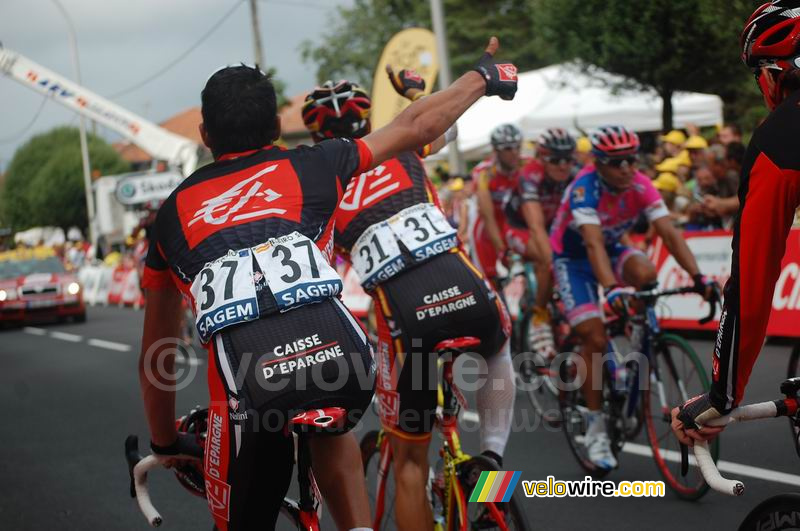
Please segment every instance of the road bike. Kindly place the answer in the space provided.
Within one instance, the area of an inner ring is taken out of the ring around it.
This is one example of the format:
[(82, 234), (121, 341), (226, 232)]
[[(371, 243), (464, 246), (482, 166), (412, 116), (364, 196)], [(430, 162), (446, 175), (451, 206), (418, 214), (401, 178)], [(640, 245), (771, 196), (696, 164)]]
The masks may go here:
[[(709, 390), (710, 382), (705, 370), (693, 348), (680, 336), (662, 331), (656, 316), (656, 302), (663, 297), (698, 292), (692, 287), (661, 290), (655, 286), (627, 295), (623, 315), (607, 320), (606, 329), (609, 337), (608, 350), (602, 366), (602, 410), (614, 455), (618, 456), (626, 442), (636, 437), (644, 425), (648, 441), (658, 469), (665, 482), (678, 497), (689, 500), (699, 499), (707, 492), (708, 486), (699, 471), (687, 476), (680, 475), (680, 446), (671, 434), (670, 413), (673, 406)], [(596, 466), (589, 460), (583, 441), (587, 427), (587, 407), (580, 387), (585, 373), (585, 363), (577, 352), (566, 352), (557, 365), (562, 383), (561, 402), (563, 429), (571, 450), (581, 467), (594, 477), (603, 477), (611, 471)], [(713, 319), (719, 298), (717, 289), (708, 316), (700, 320), (701, 325)], [(716, 461), (719, 453), (719, 441), (715, 440), (711, 447), (711, 454)]]
[[(466, 408), (466, 400), (453, 381), (453, 364), (456, 357), (464, 352), (474, 351), (481, 341), (471, 336), (441, 341), (434, 349), (441, 362), (443, 374), (439, 386), (436, 425), (440, 432), (443, 440), (439, 453), (440, 461), (429, 470), (428, 487), (428, 497), (433, 506), (434, 528), (439, 531), (478, 529), (521, 530), (529, 529), (521, 504), (515, 493), (511, 492), (502, 503), (489, 502), (481, 503), (468, 502), (484, 471), (497, 471), (497, 465), (491, 460), (482, 456), (471, 456), (463, 452), (458, 431), (458, 414), (461, 408)], [(392, 451), (388, 436), (383, 430), (366, 432), (360, 444), (368, 492), (375, 511), (373, 530), (396, 529), (394, 509), (394, 489), (392, 470)]]
[[(559, 398), (559, 390), (557, 384), (557, 374), (550, 370), (551, 359), (537, 350), (533, 340), (533, 321), (537, 283), (533, 265), (515, 253), (511, 253), (509, 260), (509, 274), (501, 282), (502, 287), (514, 285), (520, 298), (507, 305), (514, 318), (510, 342), (512, 355), (521, 359), (515, 363), (519, 384), (519, 388), (523, 390), (535, 414), (550, 426), (560, 427), (561, 415), (558, 404)], [(569, 348), (570, 330), (558, 297), (555, 293), (548, 309), (551, 316), (551, 324), (556, 352), (562, 352)]]
[[(281, 507), (280, 513), (290, 525), (299, 530), (308, 531), (319, 531), (322, 508), (322, 498), (314, 477), (308, 438), (326, 432), (339, 433), (346, 421), (347, 411), (339, 406), (304, 411), (296, 415), (290, 420), (288, 428), (295, 437), (296, 446), (297, 476), (299, 488), (299, 499), (284, 497)], [(163, 518), (153, 505), (147, 486), (147, 473), (162, 466), (153, 454), (143, 457), (139, 452), (137, 435), (129, 435), (125, 442), (125, 453), (130, 475), (130, 495), (137, 500), (140, 510), (152, 527), (159, 527), (163, 522)], [(208, 410), (197, 408), (192, 410), (189, 415), (180, 418), (176, 422), (180, 431), (194, 434), (199, 445), (204, 448), (206, 435)], [(197, 466), (187, 465), (176, 467), (175, 473), (180, 483), (195, 495), (205, 497), (205, 488), (200, 459)]]
[[(798, 391), (800, 391), (800, 378), (794, 377), (781, 383), (780, 391), (785, 398), (737, 407), (726, 415), (706, 422), (710, 426), (725, 426), (737, 422), (785, 416), (789, 418), (792, 428), (792, 439), (796, 453), (800, 458), (800, 410), (798, 406)], [(767, 499), (756, 506), (745, 518), (739, 527), (739, 531), (787, 530), (800, 528), (800, 493), (784, 493)], [(694, 448), (694, 459), (689, 458), (687, 448), (682, 446), (682, 470), (687, 471), (690, 464), (700, 470), (706, 481), (713, 490), (730, 496), (743, 496), (746, 487), (740, 480), (726, 479), (720, 474), (707, 442), (695, 441)]]

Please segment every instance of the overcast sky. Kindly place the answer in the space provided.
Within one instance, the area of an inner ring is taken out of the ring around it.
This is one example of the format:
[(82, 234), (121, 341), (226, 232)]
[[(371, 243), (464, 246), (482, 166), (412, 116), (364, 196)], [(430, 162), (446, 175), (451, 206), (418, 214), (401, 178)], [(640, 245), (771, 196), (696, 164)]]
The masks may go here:
[[(184, 59), (163, 75), (141, 88), (112, 101), (153, 122), (159, 122), (191, 106), (199, 105), (199, 93), (208, 76), (219, 67), (243, 61), (253, 63), (254, 55), (248, 0), (61, 0), (76, 28), (83, 86), (105, 97), (135, 85), (177, 58), (237, 4), (235, 11), (217, 30)], [(262, 42), (266, 65), (277, 68), (278, 77), (287, 84), (287, 97), (314, 86), (316, 66), (301, 62), (299, 46), (305, 39), (316, 40), (336, 15), (336, 6), (351, 5), (353, 0), (259, 0), (258, 5)], [(15, 50), (45, 67), (73, 79), (67, 24), (52, 0), (0, 0), (0, 39), (5, 47)], [(30, 122), (42, 103), (43, 96), (0, 74), (0, 172), (6, 168), (16, 148), (34, 135), (61, 124), (78, 124), (75, 115), (54, 101), (47, 101), (34, 126), (17, 136)]]

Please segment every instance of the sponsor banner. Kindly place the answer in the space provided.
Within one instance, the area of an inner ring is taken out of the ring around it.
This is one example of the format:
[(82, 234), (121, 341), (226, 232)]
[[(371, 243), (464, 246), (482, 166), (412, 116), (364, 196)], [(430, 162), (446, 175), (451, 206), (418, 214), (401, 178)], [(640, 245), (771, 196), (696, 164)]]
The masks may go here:
[(167, 198), (172, 191), (182, 182), (183, 177), (180, 173), (173, 171), (167, 172), (130, 174), (122, 177), (118, 182), (115, 191), (116, 198), (122, 205), (135, 205), (155, 201), (161, 201)]
[[(767, 336), (800, 337), (800, 329), (795, 325), (800, 319), (800, 228), (792, 229), (788, 239), (780, 275), (776, 284), (772, 302), (772, 310), (767, 330)], [(684, 238), (695, 256), (701, 272), (714, 278), (723, 286), (730, 276), (732, 255), (732, 233), (728, 231), (684, 232)], [(705, 325), (699, 325), (697, 321), (708, 314), (708, 306), (698, 294), (665, 298), (658, 302), (657, 312), (664, 328), (715, 330), (718, 326), (719, 308), (715, 320)], [(670, 254), (660, 239), (656, 239), (647, 253), (657, 268), (659, 285), (664, 289), (691, 285), (692, 281)]]

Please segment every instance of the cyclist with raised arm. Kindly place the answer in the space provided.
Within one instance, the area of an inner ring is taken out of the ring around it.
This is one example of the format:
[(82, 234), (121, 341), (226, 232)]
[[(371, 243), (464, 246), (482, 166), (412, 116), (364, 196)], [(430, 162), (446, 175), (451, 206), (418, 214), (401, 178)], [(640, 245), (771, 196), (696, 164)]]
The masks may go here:
[[(181, 295), (188, 297), (196, 311), (197, 329), (209, 351), (209, 425), (204, 458), (207, 500), (218, 530), (274, 528), (281, 501), (292, 478), (291, 440), (283, 430), (294, 411), (335, 405), (349, 410), (347, 429), (356, 423), (372, 398), (374, 364), (367, 338), (351, 314), (338, 299), (343, 284), (329, 264), (333, 246), (334, 213), (352, 177), (442, 135), (460, 115), (484, 94), (512, 99), (517, 87), (513, 65), (496, 65), (492, 57), (499, 44), (494, 37), (473, 71), (466, 73), (446, 89), (412, 105), (385, 127), (359, 139), (329, 139), (315, 146), (286, 150), (273, 145), (280, 132), (275, 93), (268, 76), (249, 66), (226, 67), (212, 75), (203, 90), (201, 136), (216, 160), (185, 179), (158, 210), (143, 281), (148, 294), (139, 367), (141, 388), (154, 452), (166, 465), (186, 457), (185, 439), (175, 429), (174, 344), (179, 332)], [(350, 433), (311, 439), (310, 445), (315, 475), (339, 529), (369, 528), (370, 517), (358, 446)]]
[(531, 343), (533, 349), (546, 357), (555, 355), (555, 349), (548, 307), (552, 294), (552, 252), (549, 240), (549, 232), (565, 191), (577, 172), (574, 159), (576, 143), (573, 137), (563, 129), (553, 128), (545, 131), (538, 139), (536, 145), (536, 158), (523, 167), (504, 210), (506, 223), (506, 242), (512, 242), (513, 249), (524, 249), (523, 257), (533, 262), (537, 283), (532, 320)]
[(771, 310), (775, 285), (781, 271), (781, 263), (796, 210), (800, 204), (800, 153), (796, 145), (800, 132), (800, 0), (779, 0), (766, 3), (757, 8), (746, 23), (741, 36), (741, 57), (746, 66), (751, 69), (771, 113), (754, 132), (743, 161), (739, 192), (740, 205), (733, 232), (731, 274), (724, 288), (724, 303), (712, 360), (712, 385), (709, 393), (695, 397), (672, 411), (672, 429), (682, 443), (692, 446), (695, 439), (706, 440), (717, 435), (722, 429), (702, 426), (708, 420), (725, 414), (741, 402), (753, 367), (762, 347)]
[[(503, 258), (510, 242), (514, 246), (516, 240), (507, 241), (507, 228), (505, 209), (510, 200), (522, 168), (530, 162), (530, 157), (521, 157), (522, 133), (514, 124), (502, 124), (492, 130), (490, 137), (493, 152), (488, 158), (476, 165), (472, 172), (472, 176), (477, 185), (476, 193), (478, 206), (479, 218), (473, 229), (473, 250), (474, 262), (479, 266), (486, 277), (499, 289), (496, 267), (497, 260)], [(525, 254), (526, 248), (515, 249), (521, 254)]]
[[(437, 402), (437, 361), (433, 347), (442, 340), (471, 335), (481, 340), (479, 353), (487, 362), (486, 382), (476, 393), (477, 407), (481, 415), (481, 451), (500, 465), (510, 431), (514, 400), (513, 369), (508, 346), (509, 320), (498, 296), (476, 270), (460, 248), (455, 229), (449, 225), (440, 207), (436, 190), (428, 178), (419, 155), (438, 150), (451, 138), (438, 138), (433, 144), (399, 154), (351, 180), (335, 215), (334, 245), (356, 270), (364, 287), (373, 298), (378, 321), (377, 386), (380, 419), (392, 447), (395, 484), (396, 519), (399, 529), (432, 529), (433, 519), (426, 491), (429, 467), (427, 457)], [(370, 99), (355, 82), (324, 83), (306, 97), (302, 115), (315, 143), (330, 138), (361, 138), (369, 132)], [(396, 73), (388, 69), (389, 76), (397, 92), (413, 101), (424, 93), (424, 81), (415, 71), (405, 70)]]
[(710, 297), (712, 282), (700, 273), (694, 257), (680, 234), (671, 223), (668, 210), (648, 177), (637, 170), (640, 143), (637, 135), (621, 126), (601, 127), (590, 136), (596, 166), (575, 179), (566, 192), (551, 230), (551, 243), (554, 254), (554, 266), (557, 288), (566, 310), (569, 322), (581, 343), (580, 354), (587, 365), (586, 377), (582, 389), (588, 410), (587, 429), (584, 442), (589, 460), (601, 469), (616, 469), (617, 462), (611, 449), (602, 412), (602, 389), (593, 387), (593, 381), (603, 381), (592, 376), (602, 370), (600, 362), (607, 350), (607, 338), (603, 320), (603, 311), (598, 299), (598, 287), (602, 288), (607, 303), (617, 311), (622, 309), (622, 298), (631, 286), (640, 289), (656, 280), (656, 269), (639, 250), (623, 245), (621, 239), (643, 213), (652, 224), (667, 248), (691, 277), (699, 291)]

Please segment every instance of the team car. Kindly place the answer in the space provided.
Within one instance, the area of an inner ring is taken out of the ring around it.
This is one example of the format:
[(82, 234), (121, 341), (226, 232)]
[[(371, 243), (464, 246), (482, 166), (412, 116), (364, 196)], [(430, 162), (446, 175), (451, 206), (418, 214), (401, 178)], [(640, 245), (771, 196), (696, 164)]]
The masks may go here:
[(82, 322), (86, 320), (86, 309), (83, 299), (83, 288), (75, 275), (67, 271), (59, 258), (53, 255), (8, 253), (4, 256), (0, 256), (0, 324), (15, 324), (35, 320), (72, 320)]

